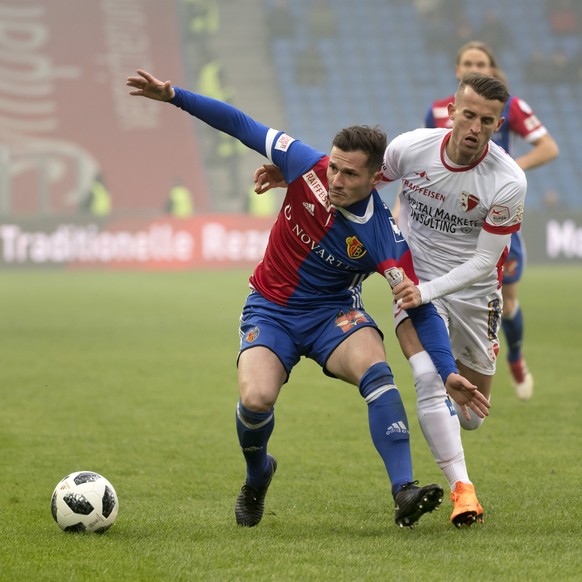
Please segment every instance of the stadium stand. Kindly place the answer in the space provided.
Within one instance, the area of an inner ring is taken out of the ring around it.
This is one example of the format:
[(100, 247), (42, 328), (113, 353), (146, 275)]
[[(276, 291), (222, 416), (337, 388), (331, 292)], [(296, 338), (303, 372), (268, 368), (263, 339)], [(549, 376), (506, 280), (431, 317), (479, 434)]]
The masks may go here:
[[(434, 35), (429, 18), (423, 18), (417, 11), (417, 3), (398, 0), (361, 0), (356, 4), (351, 0), (330, 0), (329, 5), (336, 12), (338, 29), (336, 36), (315, 39), (328, 69), (327, 77), (322, 84), (306, 88), (295, 85), (293, 71), (296, 53), (308, 42), (306, 20), (315, 0), (294, 0), (288, 4), (300, 24), (291, 38), (272, 38), (271, 50), (288, 123), (286, 128), (289, 133), (325, 151), (338, 128), (353, 124), (381, 124), (391, 137), (420, 125), (427, 107), (436, 97), (449, 94), (457, 83), (453, 73), (454, 53), (467, 38), (456, 38), (457, 29), (444, 30), (450, 37), (442, 42), (442, 50), (434, 49)], [(510, 82), (510, 90), (528, 101), (556, 139), (561, 149), (561, 155), (555, 162), (529, 172), (528, 207), (543, 209), (545, 195), (550, 191), (558, 191), (563, 206), (581, 208), (582, 199), (573, 185), (582, 181), (582, 169), (576, 157), (582, 146), (582, 124), (579, 108), (582, 96), (582, 78), (571, 75), (565, 78), (532, 83), (525, 80), (526, 65), (536, 49), (549, 58), (561, 51), (571, 63), (582, 56), (582, 35), (553, 35), (546, 15), (546, 0), (491, 0), (486, 3), (475, 0), (466, 0), (464, 4), (466, 21), (463, 35), (469, 25), (471, 38), (476, 38), (487, 12), (494, 11), (511, 25), (511, 37), (497, 55)], [(518, 154), (527, 146), (516, 141), (514, 153)], [(263, 0), (265, 9), (273, 5), (274, 0)]]

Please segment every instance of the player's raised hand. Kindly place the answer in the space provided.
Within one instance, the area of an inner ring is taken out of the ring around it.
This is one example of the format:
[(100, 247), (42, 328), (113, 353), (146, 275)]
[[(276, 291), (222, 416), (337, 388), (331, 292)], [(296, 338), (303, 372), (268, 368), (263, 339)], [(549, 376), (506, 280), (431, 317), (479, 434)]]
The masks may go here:
[(144, 70), (138, 68), (137, 72), (138, 76), (132, 76), (127, 78), (126, 85), (136, 88), (128, 94), (135, 96), (141, 96), (160, 101), (168, 101), (173, 98), (175, 93), (170, 80), (163, 82)]
[(285, 182), (283, 174), (277, 166), (270, 164), (265, 164), (255, 170), (253, 179), (254, 181), (254, 191), (258, 194), (262, 194), (273, 188), (279, 187), (283, 188), (287, 188), (288, 184)]
[(471, 419), (468, 409), (469, 407), (478, 417), (483, 418), (489, 415), (490, 404), (488, 400), (482, 393), (478, 391), (477, 387), (471, 383), (465, 378), (459, 374), (453, 373), (448, 376), (445, 386), (448, 393), (460, 406), (466, 420), (470, 421)]

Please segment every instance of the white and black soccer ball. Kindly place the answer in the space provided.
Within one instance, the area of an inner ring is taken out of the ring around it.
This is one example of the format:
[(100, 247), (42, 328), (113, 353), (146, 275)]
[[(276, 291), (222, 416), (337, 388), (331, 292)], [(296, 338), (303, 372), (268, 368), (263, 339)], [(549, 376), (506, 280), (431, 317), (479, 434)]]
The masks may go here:
[(117, 517), (119, 506), (117, 494), (113, 486), (106, 478), (99, 474), (91, 471), (78, 471), (65, 477), (57, 484), (52, 495), (51, 506), (52, 516), (62, 530), (77, 532), (93, 532), (102, 533), (112, 526)]

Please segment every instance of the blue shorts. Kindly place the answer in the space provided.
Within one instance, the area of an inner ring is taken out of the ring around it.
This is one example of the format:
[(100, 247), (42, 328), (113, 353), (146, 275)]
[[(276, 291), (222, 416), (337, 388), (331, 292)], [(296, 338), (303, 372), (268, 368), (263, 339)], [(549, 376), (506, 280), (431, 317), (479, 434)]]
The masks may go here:
[(510, 248), (506, 261), (503, 268), (503, 284), (509, 284), (518, 282), (521, 278), (525, 266), (526, 258), (525, 248), (521, 233), (520, 231), (512, 233)]
[(302, 356), (315, 360), (327, 375), (332, 376), (324, 367), (329, 357), (339, 344), (354, 332), (364, 327), (374, 327), (383, 339), (382, 333), (371, 316), (362, 309), (354, 308), (351, 303), (341, 304), (336, 303), (321, 307), (292, 308), (278, 305), (266, 299), (258, 292), (251, 292), (243, 308), (240, 326), (240, 352), (255, 346), (265, 346), (277, 355), (289, 375), (292, 369), (299, 361)]

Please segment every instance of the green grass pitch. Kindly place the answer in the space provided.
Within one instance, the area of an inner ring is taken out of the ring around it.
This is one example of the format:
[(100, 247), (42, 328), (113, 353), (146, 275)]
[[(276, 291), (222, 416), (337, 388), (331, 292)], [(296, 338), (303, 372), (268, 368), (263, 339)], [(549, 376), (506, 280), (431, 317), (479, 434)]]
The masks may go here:
[[(346, 580), (579, 580), (582, 572), (581, 485), (582, 268), (529, 267), (521, 287), (521, 301), (526, 314), (526, 355), (537, 384), (533, 400), (520, 403), (513, 394), (502, 351), (493, 391), (491, 416), (479, 431), (463, 434), (468, 467), (485, 510), (485, 525), (457, 531), (449, 522), (451, 502), (446, 499), (440, 511), (425, 516), (414, 530), (400, 530), (393, 523), (393, 504), (385, 471), (368, 435), (366, 406), (354, 387), (326, 378), (311, 361), (302, 361), (284, 388), (276, 408), (276, 428), (269, 447), (279, 463), (260, 526), (242, 530), (234, 523), (234, 501), (244, 478), (244, 465), (235, 434), (234, 411), (237, 396), (235, 361), (238, 344), (238, 318), (246, 292), (247, 271), (174, 273), (5, 272), (0, 275), (0, 581), (41, 580), (147, 581), (168, 580)], [(98, 471), (112, 481), (121, 500), (118, 521), (105, 535), (64, 534), (50, 517), (50, 496), (62, 476), (80, 469)], [(388, 356), (405, 401), (411, 425), (415, 475), (420, 481), (445, 483), (431, 457), (416, 421), (411, 375), (393, 337), (387, 300), (388, 286), (377, 275), (365, 284), (365, 304), (385, 331)]]

